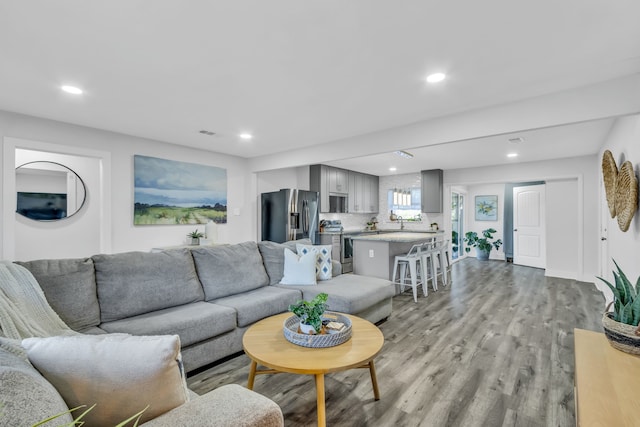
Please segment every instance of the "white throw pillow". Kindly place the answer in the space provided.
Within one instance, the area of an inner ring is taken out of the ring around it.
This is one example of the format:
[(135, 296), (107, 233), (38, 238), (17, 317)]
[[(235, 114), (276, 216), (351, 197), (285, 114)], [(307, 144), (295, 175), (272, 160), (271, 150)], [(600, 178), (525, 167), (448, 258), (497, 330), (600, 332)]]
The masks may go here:
[(284, 272), (283, 277), (279, 283), (283, 285), (316, 285), (316, 274), (315, 270), (316, 260), (316, 255), (312, 253), (309, 253), (305, 255), (299, 256), (287, 248), (284, 248)]
[[(175, 335), (159, 336), (133, 336), (126, 334), (61, 336), (45, 338), (29, 338), (22, 341), (22, 346), (26, 349), (29, 360), (57, 390), (71, 409), (81, 405), (95, 406), (83, 419), (88, 426), (113, 426), (144, 409), (148, 405), (140, 420), (141, 424), (189, 401), (181, 360), (179, 336)], [(71, 414), (76, 417), (84, 411), (80, 409)]]
[(296, 249), (299, 255), (303, 255), (310, 252), (316, 254), (316, 278), (321, 281), (326, 280), (330, 280), (332, 277), (332, 262), (331, 253), (332, 245), (310, 245), (296, 244)]

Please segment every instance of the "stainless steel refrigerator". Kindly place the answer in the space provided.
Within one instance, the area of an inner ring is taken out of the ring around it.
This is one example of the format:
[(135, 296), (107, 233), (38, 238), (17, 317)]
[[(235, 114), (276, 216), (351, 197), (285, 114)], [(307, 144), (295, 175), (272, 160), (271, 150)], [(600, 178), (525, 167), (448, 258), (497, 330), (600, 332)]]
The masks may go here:
[(319, 240), (319, 223), (318, 192), (293, 189), (283, 189), (277, 192), (261, 193), (262, 240), (266, 240), (281, 243), (287, 241), (308, 238), (316, 245)]

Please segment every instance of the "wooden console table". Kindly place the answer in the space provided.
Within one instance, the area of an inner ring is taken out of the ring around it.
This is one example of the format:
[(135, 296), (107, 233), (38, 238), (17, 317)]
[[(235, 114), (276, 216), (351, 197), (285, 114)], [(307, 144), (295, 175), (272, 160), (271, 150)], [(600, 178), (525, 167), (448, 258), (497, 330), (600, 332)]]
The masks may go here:
[(617, 350), (610, 346), (604, 334), (580, 329), (574, 329), (575, 351), (575, 382), (576, 426), (640, 426), (640, 356), (631, 355)]

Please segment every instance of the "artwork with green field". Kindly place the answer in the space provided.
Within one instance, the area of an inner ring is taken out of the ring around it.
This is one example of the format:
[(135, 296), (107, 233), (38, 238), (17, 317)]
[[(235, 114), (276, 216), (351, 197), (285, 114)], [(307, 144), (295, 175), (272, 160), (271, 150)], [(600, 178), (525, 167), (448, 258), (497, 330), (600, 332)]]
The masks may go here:
[(134, 225), (165, 225), (188, 224), (204, 224), (211, 220), (219, 224), (227, 222), (227, 178), (226, 169), (198, 164), (163, 159), (138, 155), (134, 155)]

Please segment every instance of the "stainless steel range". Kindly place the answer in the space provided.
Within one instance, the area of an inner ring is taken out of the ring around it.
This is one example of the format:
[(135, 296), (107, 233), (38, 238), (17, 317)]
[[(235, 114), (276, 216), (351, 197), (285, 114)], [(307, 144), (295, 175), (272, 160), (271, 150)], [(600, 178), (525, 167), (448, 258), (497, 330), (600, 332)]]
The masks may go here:
[(343, 227), (340, 220), (323, 220), (324, 227), (320, 237), (321, 244), (328, 245), (332, 245), (332, 259), (339, 261), (342, 266), (342, 273), (353, 272), (353, 247), (351, 237), (351, 235), (343, 233)]

